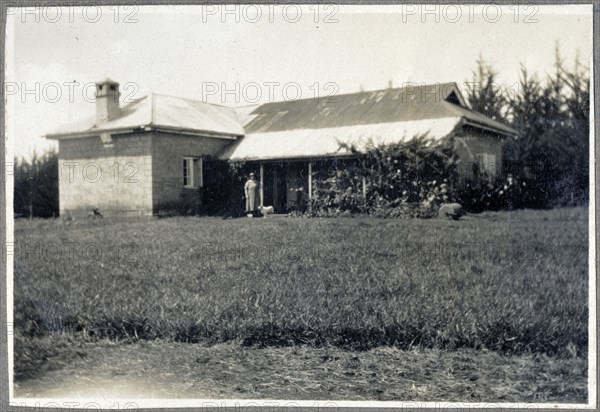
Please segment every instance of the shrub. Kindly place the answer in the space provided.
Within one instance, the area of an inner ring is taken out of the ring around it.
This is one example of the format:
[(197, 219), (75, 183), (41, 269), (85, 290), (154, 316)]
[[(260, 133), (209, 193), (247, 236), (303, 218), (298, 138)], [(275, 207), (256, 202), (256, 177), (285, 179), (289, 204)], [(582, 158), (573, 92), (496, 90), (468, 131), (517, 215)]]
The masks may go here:
[(481, 212), (485, 210), (511, 210), (523, 207), (527, 204), (526, 194), (528, 186), (526, 180), (519, 180), (511, 175), (505, 176), (501, 176), (493, 179), (484, 177), (476, 179), (468, 179), (463, 182), (456, 191), (456, 198), (465, 208), (469, 212)]
[[(450, 145), (437, 145), (424, 134), (407, 142), (378, 146), (369, 144), (359, 158), (338, 163), (322, 176), (316, 176), (312, 202), (312, 213), (319, 216), (346, 213), (366, 213), (383, 217), (432, 217), (440, 204), (453, 199), (452, 193), (457, 177), (453, 152)], [(356, 147), (341, 145), (357, 155)]]

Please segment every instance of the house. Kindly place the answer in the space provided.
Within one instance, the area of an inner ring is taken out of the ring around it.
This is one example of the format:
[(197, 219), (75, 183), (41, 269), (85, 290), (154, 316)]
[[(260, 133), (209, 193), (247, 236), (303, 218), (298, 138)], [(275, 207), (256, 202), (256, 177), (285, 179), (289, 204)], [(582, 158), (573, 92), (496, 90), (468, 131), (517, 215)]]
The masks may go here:
[(310, 199), (312, 192), (312, 179), (316, 170), (328, 161), (347, 159), (355, 155), (340, 147), (341, 142), (362, 149), (369, 143), (382, 144), (402, 141), (424, 133), (438, 142), (453, 136), (459, 160), (459, 174), (465, 178), (473, 173), (474, 165), (492, 175), (501, 173), (503, 145), (506, 139), (516, 137), (516, 131), (510, 127), (469, 109), (456, 83), (403, 87), (318, 98), (269, 103), (258, 106), (232, 108), (166, 95), (152, 94), (123, 106), (119, 104), (119, 83), (106, 78), (96, 84), (96, 115), (48, 134), (46, 138), (58, 140), (59, 146), (59, 162), (61, 169), (59, 185), (60, 214), (86, 213), (93, 208), (98, 208), (106, 214), (155, 215), (163, 204), (175, 202), (187, 193), (196, 193), (204, 184), (204, 176), (212, 172), (204, 167), (204, 161), (208, 156), (231, 161), (243, 161), (256, 168), (261, 180), (261, 202), (274, 206), (279, 211), (293, 209), (298, 203), (299, 188), (303, 188)]

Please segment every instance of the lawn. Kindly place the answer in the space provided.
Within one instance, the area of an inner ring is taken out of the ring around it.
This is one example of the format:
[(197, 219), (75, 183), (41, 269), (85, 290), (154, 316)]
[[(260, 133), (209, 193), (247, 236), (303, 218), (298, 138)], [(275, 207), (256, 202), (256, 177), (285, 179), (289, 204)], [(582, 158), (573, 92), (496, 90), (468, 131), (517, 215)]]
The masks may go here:
[[(65, 368), (77, 358), (76, 346), (83, 348), (113, 344), (168, 344), (178, 348), (235, 346), (255, 354), (297, 350), (381, 355), (384, 362), (390, 351), (413, 354), (446, 353), (451, 356), (492, 356), (508, 359), (543, 359), (564, 369), (562, 394), (571, 393), (559, 399), (585, 401), (588, 334), (587, 209), (563, 209), (559, 210), (500, 212), (469, 216), (460, 221), (430, 220), (382, 220), (367, 218), (308, 219), (302, 218), (241, 219), (194, 218), (81, 220), (68, 224), (59, 220), (17, 221), (15, 225), (15, 368), (17, 382), (26, 382), (51, 369)], [(550, 389), (545, 399), (557, 399)], [(275, 396), (258, 391), (251, 396)], [(394, 392), (383, 399), (403, 395)]]

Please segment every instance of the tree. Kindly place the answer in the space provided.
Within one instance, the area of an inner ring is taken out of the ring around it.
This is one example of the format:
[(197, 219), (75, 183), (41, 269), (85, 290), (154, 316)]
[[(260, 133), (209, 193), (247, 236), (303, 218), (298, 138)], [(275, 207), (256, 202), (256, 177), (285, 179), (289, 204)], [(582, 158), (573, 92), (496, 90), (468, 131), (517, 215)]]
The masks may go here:
[(472, 73), (472, 77), (471, 81), (466, 81), (466, 98), (472, 109), (496, 120), (501, 120), (505, 119), (507, 102), (506, 97), (496, 82), (497, 73), (489, 64), (484, 61), (481, 55), (477, 61), (477, 67)]
[(535, 76), (531, 76), (522, 65), (518, 93), (508, 100), (509, 114), (513, 125), (519, 132), (519, 138), (508, 145), (506, 159), (507, 172), (526, 183), (527, 189), (524, 194), (523, 207), (545, 207), (584, 204), (588, 202), (589, 105), (589, 68), (584, 67), (576, 58), (574, 70), (566, 69), (557, 47), (553, 74), (547, 74), (543, 82)]
[(590, 86), (589, 67), (582, 65), (577, 55), (572, 71), (563, 70), (562, 74), (567, 92), (564, 102), (568, 116), (567, 120), (570, 126), (571, 132), (568, 136), (570, 162), (574, 167), (572, 172), (573, 180), (573, 191), (576, 198), (587, 201), (589, 186), (589, 141), (590, 123), (589, 119), (590, 107)]
[(25, 159), (15, 159), (14, 168), (14, 211), (17, 216), (30, 217), (53, 217), (58, 215), (58, 157), (56, 151), (52, 150), (40, 156), (34, 151), (29, 161)]

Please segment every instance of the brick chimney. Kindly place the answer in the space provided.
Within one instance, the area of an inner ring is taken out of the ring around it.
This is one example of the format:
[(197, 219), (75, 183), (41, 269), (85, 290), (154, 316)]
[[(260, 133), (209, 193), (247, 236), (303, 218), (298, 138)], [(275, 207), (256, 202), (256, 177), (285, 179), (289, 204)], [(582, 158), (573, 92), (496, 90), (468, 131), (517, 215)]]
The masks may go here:
[(99, 126), (109, 121), (118, 116), (120, 112), (119, 101), (120, 92), (119, 91), (119, 83), (107, 78), (96, 83), (96, 125)]

